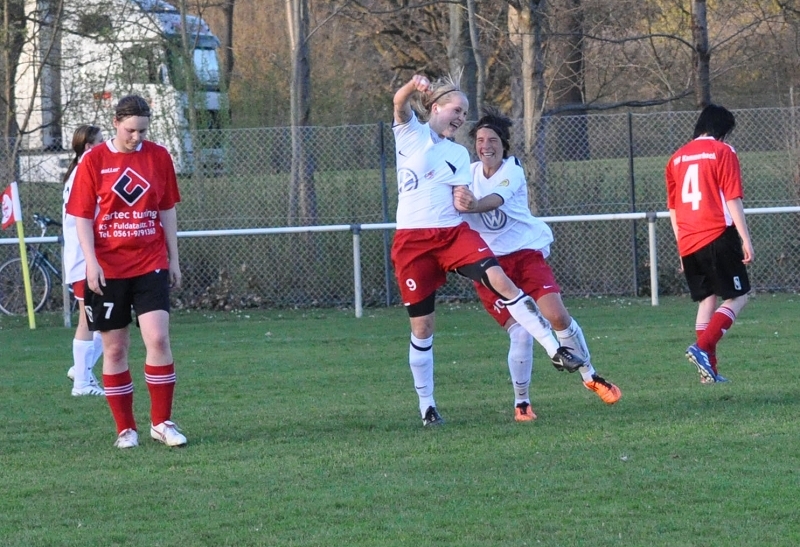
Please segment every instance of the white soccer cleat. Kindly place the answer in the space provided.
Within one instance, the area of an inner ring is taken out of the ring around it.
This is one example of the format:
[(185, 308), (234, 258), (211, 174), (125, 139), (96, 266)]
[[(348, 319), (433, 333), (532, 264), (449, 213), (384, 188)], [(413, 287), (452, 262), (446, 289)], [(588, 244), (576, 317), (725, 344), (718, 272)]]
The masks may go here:
[(157, 425), (151, 425), (150, 432), (151, 438), (170, 447), (181, 447), (187, 445), (187, 440), (185, 436), (179, 432), (176, 425), (171, 421), (167, 420)]
[(72, 366), (68, 369), (67, 374), (67, 376), (69, 380), (74, 381), (75, 375), (74, 370), (74, 366)]
[(71, 393), (73, 397), (88, 396), (105, 396), (105, 392), (100, 386), (90, 384), (80, 388), (73, 387)]
[(121, 449), (132, 448), (138, 446), (138, 436), (137, 431), (129, 428), (124, 430), (119, 434), (117, 439), (114, 444), (114, 447), (121, 448)]
[(95, 386), (102, 389), (102, 388), (97, 378), (93, 372), (89, 372), (88, 377), (89, 375), (88, 381), (90, 385)]

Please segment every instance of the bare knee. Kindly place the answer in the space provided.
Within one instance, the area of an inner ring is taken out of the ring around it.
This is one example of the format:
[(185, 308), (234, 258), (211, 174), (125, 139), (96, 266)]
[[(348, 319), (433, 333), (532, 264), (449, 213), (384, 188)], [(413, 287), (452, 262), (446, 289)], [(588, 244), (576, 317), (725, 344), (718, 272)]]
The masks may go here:
[(568, 311), (564, 305), (559, 293), (549, 293), (536, 300), (536, 303), (539, 308), (542, 315), (550, 323), (554, 330), (561, 331), (566, 330), (571, 324), (572, 318)]
[(167, 332), (150, 333), (145, 341), (147, 351), (157, 353), (170, 353), (170, 340)]
[(432, 336), (434, 332), (435, 318), (435, 312), (427, 315), (410, 318), (411, 327), (411, 331), (414, 336), (415, 337), (422, 340), (426, 339)]
[(500, 266), (494, 266), (486, 269), (486, 275), (491, 287), (488, 287), (507, 300), (513, 299), (518, 295), (519, 291), (518, 287), (513, 282), (506, 274)]

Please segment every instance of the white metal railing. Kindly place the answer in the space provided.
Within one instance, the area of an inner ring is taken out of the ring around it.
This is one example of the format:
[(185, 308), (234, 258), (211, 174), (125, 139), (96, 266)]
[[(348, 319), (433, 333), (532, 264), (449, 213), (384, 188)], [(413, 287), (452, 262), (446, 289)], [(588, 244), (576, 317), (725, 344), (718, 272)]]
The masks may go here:
[[(177, 235), (181, 238), (191, 238), (299, 233), (352, 231), (353, 237), (354, 308), (357, 319), (363, 316), (363, 308), (361, 270), (361, 231), (396, 229), (396, 223), (378, 223), (376, 224), (352, 224), (246, 229), (179, 231)], [(585, 222), (635, 220), (647, 220), (648, 224), (651, 292), (651, 304), (656, 307), (659, 303), (657, 245), (655, 223), (658, 218), (669, 218), (669, 212), (646, 212), (538, 217), (546, 223), (571, 222)], [(747, 215), (792, 213), (800, 213), (800, 207), (789, 207), (748, 208), (744, 210)], [(55, 243), (60, 240), (57, 236), (26, 238), (26, 243)], [(0, 245), (18, 244), (19, 238), (0, 238)], [(69, 312), (65, 311), (65, 326), (69, 326)], [(69, 308), (68, 300), (65, 300), (65, 308)]]

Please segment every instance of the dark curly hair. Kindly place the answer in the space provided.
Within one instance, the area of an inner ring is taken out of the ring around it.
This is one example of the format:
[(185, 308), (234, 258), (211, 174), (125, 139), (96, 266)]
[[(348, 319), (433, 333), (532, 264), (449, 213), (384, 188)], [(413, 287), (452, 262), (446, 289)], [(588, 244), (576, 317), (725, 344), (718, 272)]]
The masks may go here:
[(483, 110), (483, 115), (471, 129), (469, 135), (473, 140), (476, 138), (478, 130), (484, 128), (493, 130), (501, 140), (503, 147), (503, 159), (507, 158), (510, 147), (510, 129), (513, 124), (510, 118), (502, 114), (500, 110), (493, 107), (485, 107)]

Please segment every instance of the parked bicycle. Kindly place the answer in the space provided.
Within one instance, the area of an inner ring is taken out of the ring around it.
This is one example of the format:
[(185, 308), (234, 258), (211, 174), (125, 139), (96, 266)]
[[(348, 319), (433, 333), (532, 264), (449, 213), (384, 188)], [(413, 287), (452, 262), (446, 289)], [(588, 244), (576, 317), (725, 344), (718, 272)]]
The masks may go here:
[[(26, 246), (34, 310), (37, 312), (44, 308), (50, 296), (54, 279), (61, 283), (62, 277), (60, 259), (50, 260), (49, 251), (40, 245), (27, 244)], [(18, 315), (27, 313), (22, 264), (21, 258), (13, 258), (0, 265), (0, 311), (9, 315)], [(61, 227), (61, 223), (50, 218), (34, 213), (33, 219), (41, 230), (41, 237), (45, 237), (49, 226)]]

